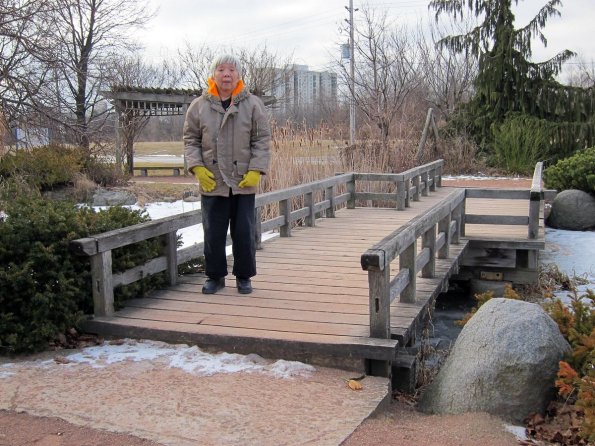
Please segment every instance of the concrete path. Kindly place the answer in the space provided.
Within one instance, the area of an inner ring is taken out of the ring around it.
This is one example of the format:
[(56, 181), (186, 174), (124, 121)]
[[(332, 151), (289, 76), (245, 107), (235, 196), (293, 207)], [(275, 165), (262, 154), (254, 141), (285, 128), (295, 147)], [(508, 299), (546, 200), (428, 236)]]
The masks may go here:
[(0, 363), (0, 408), (40, 416), (58, 417), (77, 425), (130, 434), (166, 445), (339, 445), (388, 397), (388, 382), (385, 378), (367, 377), (362, 381), (363, 390), (353, 391), (347, 387), (346, 381), (354, 373), (335, 369), (320, 368), (291, 377), (277, 377), (267, 371), (280, 366), (261, 359), (256, 360), (265, 363), (263, 371), (215, 373), (209, 376), (173, 367), (171, 358), (158, 357), (154, 359), (93, 362), (88, 363), (74, 362), (65, 355), (70, 351), (12, 363), (3, 358)]

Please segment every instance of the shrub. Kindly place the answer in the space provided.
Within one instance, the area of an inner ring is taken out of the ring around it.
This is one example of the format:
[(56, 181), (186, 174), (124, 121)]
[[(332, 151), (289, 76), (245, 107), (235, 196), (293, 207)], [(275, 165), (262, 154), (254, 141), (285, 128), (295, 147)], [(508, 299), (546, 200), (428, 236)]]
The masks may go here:
[(72, 183), (75, 174), (81, 171), (83, 163), (83, 157), (81, 149), (58, 146), (45, 146), (26, 150), (19, 150), (14, 153), (3, 156), (0, 160), (0, 176), (5, 178), (20, 177), (28, 184), (41, 190), (47, 190), (59, 186)]
[(556, 164), (549, 167), (544, 171), (544, 180), (546, 187), (555, 189), (559, 191), (570, 189), (578, 189), (592, 194), (595, 193), (595, 147), (591, 147), (579, 152), (572, 156), (559, 161)]
[(563, 305), (559, 299), (546, 306), (547, 311), (557, 323), (562, 333), (571, 345), (572, 349), (565, 361), (561, 361), (556, 382), (556, 386), (561, 397), (568, 402), (575, 403), (583, 412), (580, 433), (581, 437), (590, 442), (595, 442), (595, 303), (595, 295), (591, 290), (587, 290), (585, 295), (579, 297), (575, 290), (571, 298), (570, 309)]
[(511, 173), (530, 174), (533, 170), (536, 163), (548, 158), (551, 147), (550, 141), (551, 123), (527, 115), (515, 114), (507, 118), (500, 126), (493, 129), (494, 141), (494, 165)]
[[(41, 350), (59, 334), (76, 325), (83, 315), (93, 310), (89, 258), (76, 256), (69, 251), (69, 241), (148, 220), (146, 214), (117, 207), (96, 213), (92, 209), (76, 207), (73, 203), (45, 201), (39, 198), (29, 197), (16, 199), (8, 204), (5, 211), (8, 216), (0, 222), (0, 351), (9, 353)], [(113, 268), (115, 272), (121, 271), (158, 255), (163, 247), (161, 241), (156, 239), (121, 248), (113, 252)], [(163, 279), (163, 275), (156, 275), (115, 291), (115, 305), (119, 306), (124, 299), (139, 295), (155, 286)]]
[(125, 185), (129, 178), (122, 170), (121, 167), (113, 163), (106, 162), (96, 158), (90, 158), (85, 164), (84, 169), (89, 179), (104, 187), (109, 187)]

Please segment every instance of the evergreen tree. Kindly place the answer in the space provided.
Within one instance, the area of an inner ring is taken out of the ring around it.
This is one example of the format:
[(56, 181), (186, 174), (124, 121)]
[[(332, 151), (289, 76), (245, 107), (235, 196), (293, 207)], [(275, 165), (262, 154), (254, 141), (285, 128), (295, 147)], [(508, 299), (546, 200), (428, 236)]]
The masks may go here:
[(519, 0), (431, 0), (430, 5), (436, 12), (436, 20), (443, 13), (451, 14), (456, 19), (462, 19), (466, 11), (479, 19), (479, 24), (468, 33), (445, 38), (438, 43), (456, 52), (469, 53), (477, 57), (479, 62), (479, 72), (475, 82), (475, 97), (459, 110), (457, 123), (467, 128), (482, 148), (493, 154), (493, 140), (495, 131), (506, 121), (525, 122), (529, 119), (539, 121), (531, 127), (550, 133), (546, 138), (540, 138), (547, 146), (535, 151), (543, 156), (554, 159), (566, 156), (577, 150), (594, 145), (594, 131), (595, 123), (593, 109), (594, 92), (592, 88), (586, 89), (562, 85), (554, 78), (560, 73), (563, 63), (575, 55), (567, 49), (546, 62), (536, 63), (529, 61), (532, 55), (531, 42), (536, 38), (547, 46), (547, 40), (541, 31), (550, 17), (561, 15), (557, 7), (561, 5), (561, 0), (549, 0), (524, 28), (515, 29), (512, 3), (518, 4)]

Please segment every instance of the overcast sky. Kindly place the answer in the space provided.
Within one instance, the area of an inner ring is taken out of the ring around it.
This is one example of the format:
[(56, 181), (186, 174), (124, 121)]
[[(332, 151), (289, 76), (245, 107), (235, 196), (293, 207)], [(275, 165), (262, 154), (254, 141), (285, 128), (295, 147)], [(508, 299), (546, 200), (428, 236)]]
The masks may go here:
[[(328, 62), (340, 55), (339, 43), (347, 43), (348, 34), (345, 30), (348, 13), (345, 7), (349, 5), (349, 0), (250, 0), (239, 2), (212, 0), (149, 0), (150, 4), (159, 9), (157, 15), (142, 33), (137, 36), (145, 43), (147, 57), (154, 61), (162, 57), (170, 57), (187, 41), (196, 46), (205, 43), (210, 46), (223, 45), (228, 48), (235, 46), (254, 48), (265, 44), (282, 59), (292, 54), (295, 63), (309, 65), (311, 69), (321, 70), (328, 66)], [(548, 41), (548, 47), (544, 49), (540, 43), (534, 43), (534, 61), (543, 61), (563, 49), (569, 49), (578, 53), (589, 63), (595, 61), (595, 40), (592, 36), (595, 19), (595, 0), (563, 0), (560, 18), (551, 18), (544, 31)], [(373, 0), (368, 3), (387, 12), (390, 18), (396, 22), (414, 25), (421, 20), (429, 20), (428, 0)], [(547, 1), (545, 0), (521, 0), (514, 10), (520, 27), (525, 25)], [(364, 2), (354, 0), (354, 9), (362, 6)]]

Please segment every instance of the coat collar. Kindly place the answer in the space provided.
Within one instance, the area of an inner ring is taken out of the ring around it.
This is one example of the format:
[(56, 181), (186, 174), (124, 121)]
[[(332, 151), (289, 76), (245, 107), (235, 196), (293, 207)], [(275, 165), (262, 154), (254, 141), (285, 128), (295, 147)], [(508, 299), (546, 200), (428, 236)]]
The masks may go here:
[[(245, 87), (243, 80), (239, 79), (238, 83), (232, 93), (232, 104), (236, 104), (245, 98), (250, 95), (250, 94)], [(212, 77), (208, 77), (208, 88), (205, 95), (211, 102), (220, 102), (220, 98), (217, 89), (216, 85)]]

